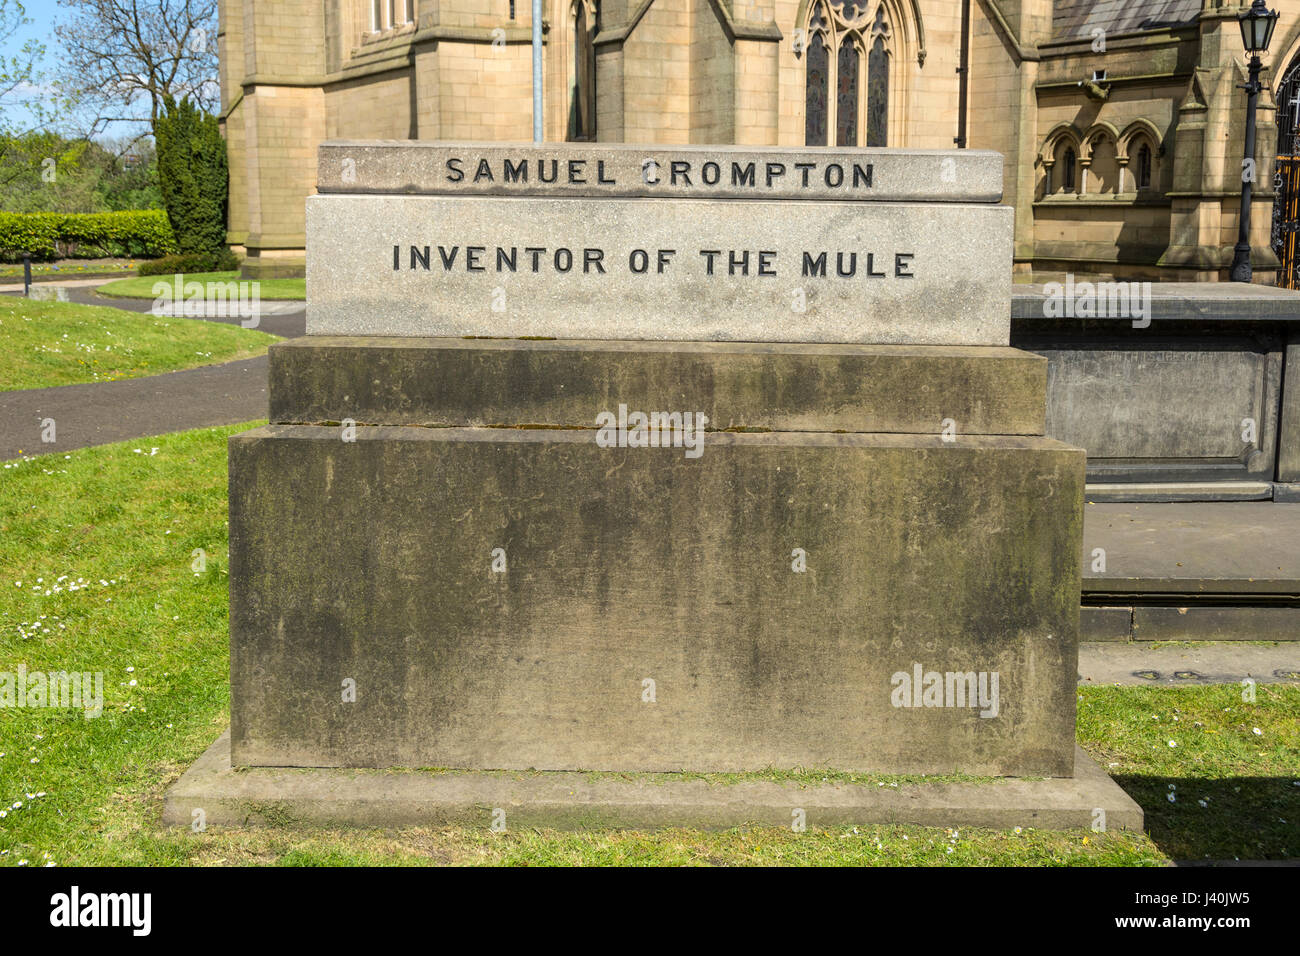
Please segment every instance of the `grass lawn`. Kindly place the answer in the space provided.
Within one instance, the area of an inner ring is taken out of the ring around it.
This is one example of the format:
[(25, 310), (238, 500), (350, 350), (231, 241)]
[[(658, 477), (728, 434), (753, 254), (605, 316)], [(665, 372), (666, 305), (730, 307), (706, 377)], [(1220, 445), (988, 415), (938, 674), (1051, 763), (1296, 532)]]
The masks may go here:
[(134, 378), (259, 355), (278, 337), (254, 329), (203, 320), (157, 316), (104, 307), (4, 297), (0, 299), (0, 391), (26, 389)]
[[(52, 262), (34, 262), (30, 265), (34, 281), (42, 278), (65, 279), (85, 278), (105, 275), (134, 275), (139, 260), (120, 258), (107, 258), (105, 259), (65, 259)], [(0, 281), (10, 282), (14, 281), (21, 282), (24, 277), (24, 268), (22, 263), (0, 263)]]
[[(97, 288), (98, 294), (108, 297), (120, 297), (153, 299), (157, 295), (153, 292), (154, 284), (160, 281), (174, 283), (174, 275), (159, 276), (137, 276), (111, 281)], [(305, 278), (277, 278), (258, 280), (258, 293), (261, 300), (295, 300), (302, 301), (306, 299)], [(181, 274), (182, 282), (197, 281), (204, 283), (239, 281), (239, 272)]]
[[(1150, 835), (928, 828), (896, 826), (820, 829), (747, 828), (717, 833), (693, 831), (560, 833), (541, 829), (493, 834), (486, 827), (340, 831), (322, 829), (165, 831), (158, 826), (162, 793), (228, 724), (226, 438), (252, 423), (27, 459), (0, 472), (0, 536), (6, 551), (0, 589), (0, 671), (98, 671), (104, 674), (104, 713), (94, 720), (69, 710), (0, 708), (0, 864), (246, 864), (845, 864), (1158, 865), (1170, 858), (1289, 858), (1300, 850), (1300, 686), (1260, 685), (1255, 704), (1242, 703), (1240, 687), (1134, 688), (1091, 687), (1080, 690), (1079, 740), (1145, 808)], [(207, 556), (203, 570), (195, 571), (198, 548)]]

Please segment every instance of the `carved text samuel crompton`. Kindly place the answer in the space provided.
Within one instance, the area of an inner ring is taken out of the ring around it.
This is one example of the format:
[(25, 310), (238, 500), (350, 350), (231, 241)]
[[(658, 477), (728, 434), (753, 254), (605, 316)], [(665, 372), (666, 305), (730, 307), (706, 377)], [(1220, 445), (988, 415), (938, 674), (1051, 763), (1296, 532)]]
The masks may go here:
[[(643, 184), (683, 187), (724, 185), (758, 191), (793, 184), (801, 188), (826, 187), (832, 189), (868, 189), (872, 187), (873, 168), (871, 163), (807, 162), (748, 162), (701, 160), (660, 160), (648, 158), (640, 164), (637, 174)], [(556, 184), (606, 186), (625, 185), (603, 159), (593, 162), (583, 159), (502, 159), (499, 166), (485, 158), (449, 157), (445, 165), (445, 176), (448, 183), (543, 185)]]
[[(611, 269), (624, 269), (634, 274), (669, 273), (680, 258), (678, 249), (634, 249), (627, 252), (611, 252), (599, 247), (529, 247), (473, 245), (408, 245), (405, 257), (402, 245), (392, 245), (392, 271), (493, 273), (543, 273), (604, 275)], [(807, 250), (789, 257), (789, 266), (779, 274), (779, 252), (772, 250), (740, 250), (702, 249), (684, 254), (707, 276), (739, 276), (776, 277), (781, 273), (813, 278), (914, 278), (914, 252)]]

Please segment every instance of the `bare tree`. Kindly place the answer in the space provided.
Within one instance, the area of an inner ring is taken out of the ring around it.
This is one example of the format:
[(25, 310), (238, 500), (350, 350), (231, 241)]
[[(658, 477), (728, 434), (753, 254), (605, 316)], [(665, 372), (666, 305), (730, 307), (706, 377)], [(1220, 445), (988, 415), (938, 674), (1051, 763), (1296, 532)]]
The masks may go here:
[(151, 128), (163, 112), (166, 98), (189, 98), (209, 113), (219, 106), (217, 43), (217, 0), (59, 0), (69, 16), (55, 31), (64, 49), (62, 73), (66, 87), (92, 115), (91, 132), (98, 133), (111, 124), (149, 122)]

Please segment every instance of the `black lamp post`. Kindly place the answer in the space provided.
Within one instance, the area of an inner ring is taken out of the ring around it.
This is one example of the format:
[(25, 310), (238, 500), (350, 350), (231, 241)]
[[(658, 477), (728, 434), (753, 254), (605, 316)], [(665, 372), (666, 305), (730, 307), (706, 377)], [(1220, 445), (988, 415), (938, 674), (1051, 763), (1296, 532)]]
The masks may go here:
[[(1244, 48), (1250, 56), (1248, 83), (1242, 87), (1248, 92), (1245, 143), (1245, 158), (1253, 161), (1255, 154), (1257, 97), (1262, 88), (1259, 77), (1262, 66), (1259, 54), (1267, 51), (1279, 13), (1267, 9), (1264, 0), (1254, 0), (1252, 6), (1238, 17)], [(1243, 169), (1242, 195), (1239, 219), (1239, 233), (1230, 274), (1231, 281), (1250, 282), (1252, 275), (1249, 238), (1251, 211), (1253, 171), (1248, 177)]]

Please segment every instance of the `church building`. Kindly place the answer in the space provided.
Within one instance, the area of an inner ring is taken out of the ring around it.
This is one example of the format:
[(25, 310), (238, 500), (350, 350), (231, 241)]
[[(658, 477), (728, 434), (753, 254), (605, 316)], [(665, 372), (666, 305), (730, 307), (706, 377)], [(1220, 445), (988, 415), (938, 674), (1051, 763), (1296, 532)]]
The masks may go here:
[[(1065, 272), (1174, 281), (1226, 279), (1237, 234), (1243, 166), (1247, 65), (1236, 19), (1245, 6), (1225, 0), (543, 0), (543, 128), (547, 141), (995, 149), (1005, 155), (1005, 200), (1016, 212), (1015, 271), (1023, 277)], [(229, 238), (252, 277), (290, 274), (303, 268), (304, 200), (316, 187), (316, 146), (326, 139), (409, 139), (459, 141), (530, 141), (533, 133), (531, 0), (220, 0), (222, 119), (230, 156)], [(1271, 0), (1281, 16), (1266, 60), (1259, 105), (1252, 238), (1256, 281), (1296, 285), (1296, 231), (1300, 227), (1297, 125), (1300, 120), (1300, 0)]]

